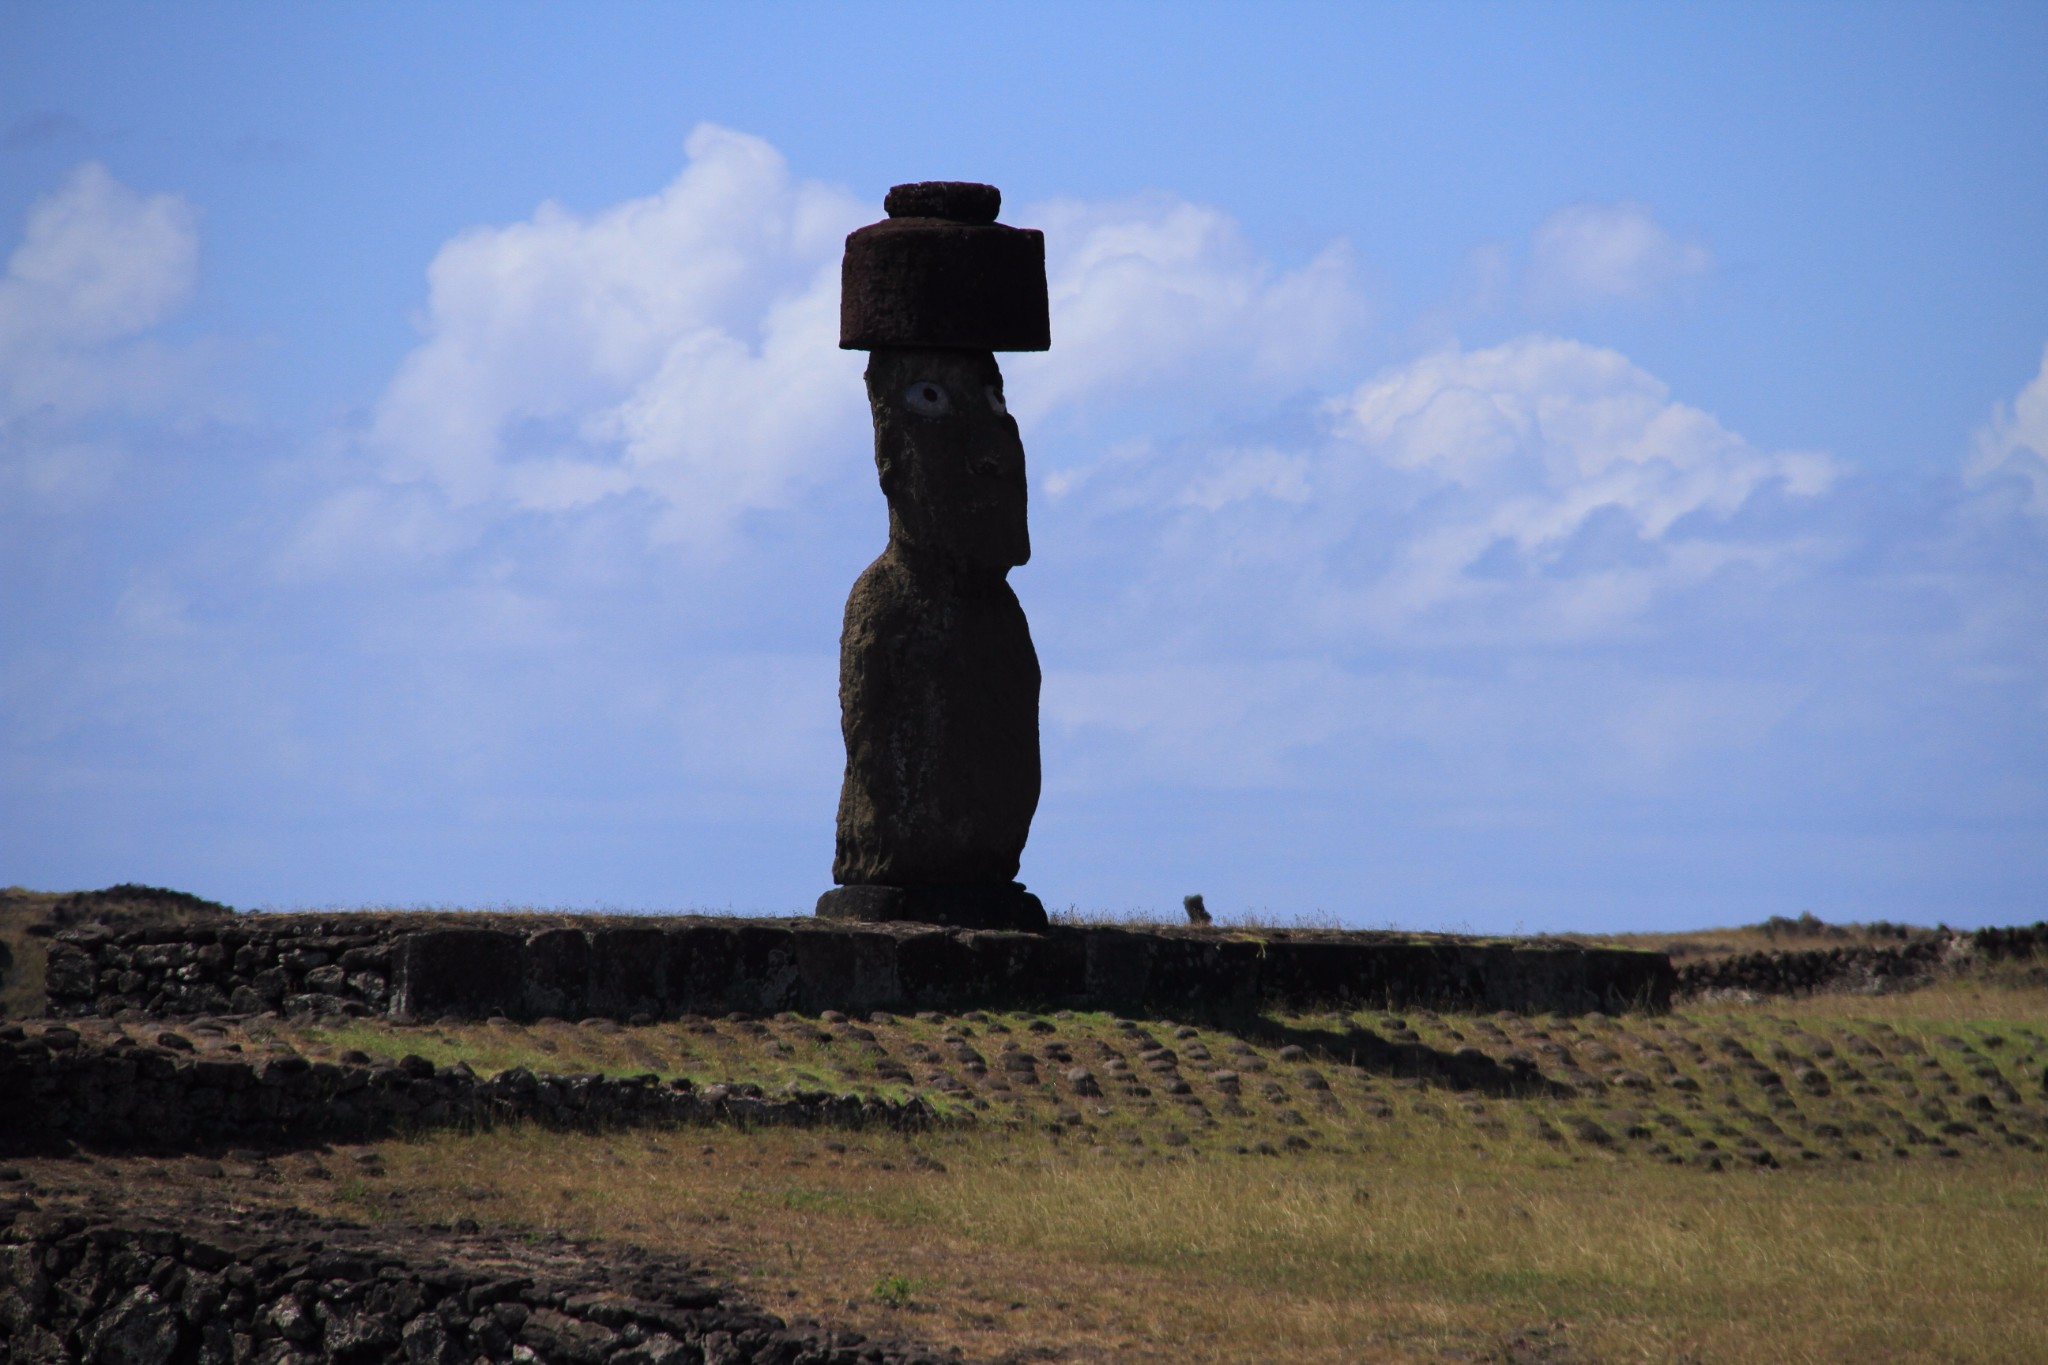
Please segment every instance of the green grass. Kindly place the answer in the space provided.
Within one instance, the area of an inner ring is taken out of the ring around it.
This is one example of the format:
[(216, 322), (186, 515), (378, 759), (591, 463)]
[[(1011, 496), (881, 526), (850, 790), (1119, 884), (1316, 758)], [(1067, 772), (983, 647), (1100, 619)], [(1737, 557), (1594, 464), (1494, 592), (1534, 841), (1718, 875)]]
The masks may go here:
[[(2035, 965), (1987, 970), (1914, 993), (1687, 1005), (1669, 1016), (1535, 1016), (1363, 1012), (1122, 1021), (1104, 1014), (688, 1021), (636, 1027), (269, 1020), (193, 1036), (199, 1048), (462, 1061), (485, 1075), (512, 1066), (921, 1099), (966, 1123), (914, 1134), (702, 1128), (575, 1135), (516, 1126), (382, 1143), (383, 1168), (343, 1164), (338, 1178), (231, 1181), (233, 1200), (323, 1207), (373, 1221), (478, 1221), (524, 1236), (596, 1236), (707, 1264), (774, 1310), (960, 1346), (976, 1357), (1179, 1362), (1493, 1359), (1802, 1362), (2039, 1360), (2048, 1316), (2048, 998)], [(1005, 1044), (1041, 1057), (1034, 1073), (1005, 1070)], [(1478, 1054), (1476, 1087), (1457, 1076), (1460, 1049)], [(1166, 1072), (1146, 1064), (1147, 1042), (1176, 1054)], [(1091, 1071), (1100, 1095), (1068, 1080), (1073, 1066)]]
[[(1011, 1013), (822, 1026), (806, 1018), (625, 1027), (461, 1025), (402, 1028), (376, 1021), (253, 1025), (257, 1038), (319, 1057), (421, 1055), (438, 1064), (464, 1060), (483, 1074), (516, 1066), (560, 1073), (650, 1074), (716, 1083), (926, 1100), (943, 1114), (976, 1117), (986, 1126), (1057, 1127), (1094, 1147), (1138, 1142), (1224, 1150), (1261, 1145), (1364, 1151), (1396, 1129), (1425, 1129), (1435, 1142), (1486, 1154), (1523, 1142), (1566, 1162), (1593, 1153), (1634, 1161), (1785, 1164), (1907, 1158), (1994, 1147), (2033, 1150), (2047, 1138), (2048, 1018), (2037, 993), (1958, 985), (1910, 995), (1767, 1006), (1713, 1005), (1662, 1017), (1540, 1019), (1378, 1015), (1257, 1017), (1231, 1024), (1118, 1021), (1097, 1012), (1046, 1018)], [(1476, 1089), (1444, 1067), (1460, 1048), (1486, 1058)], [(1041, 1055), (1036, 1072), (1006, 1073), (1001, 1062), (1006, 1046)], [(1176, 1059), (1163, 1074), (1144, 1062), (1147, 1043), (1171, 1047)], [(1103, 1093), (1081, 1094), (1066, 1073), (1085, 1067)], [(987, 1070), (964, 1065), (949, 1037), (976, 1051)], [(1383, 1040), (1378, 1054), (1356, 1050), (1361, 1028)], [(1541, 1067), (1510, 1086), (1517, 1057)]]
[[(382, 1144), (387, 1173), (272, 1192), (374, 1219), (477, 1220), (518, 1231), (616, 1239), (707, 1262), (773, 1308), (997, 1354), (1133, 1361), (1506, 1359), (1856, 1361), (2034, 1360), (2048, 1333), (2048, 1096), (2048, 992), (1959, 982), (1908, 995), (1705, 1005), (1662, 1017), (1300, 1016), (1122, 1023), (1102, 1014), (889, 1020), (847, 1027), (800, 1019), (641, 1027), (274, 1028), (272, 1041), (330, 1053), (348, 1047), (559, 1070), (643, 1071), (774, 1085), (803, 1074), (858, 1092), (890, 1086), (950, 1103), (977, 1123), (916, 1134), (706, 1128), (575, 1135), (516, 1127)], [(1464, 1090), (1427, 1066), (1355, 1068), (1333, 1050), (1359, 1026), (1393, 1039), (1399, 1022), (1416, 1034), (1415, 1056), (1530, 1051), (1546, 1084), (1517, 1091)], [(1077, 1096), (1060, 1067), (996, 1090), (1003, 1042), (1042, 1053), (1055, 1040), (1097, 1076), (1105, 1094)], [(1171, 1046), (1191, 1094), (1177, 1097), (1140, 1062), (1137, 1033)], [(989, 1059), (989, 1075), (972, 1075), (943, 1043), (952, 1032)], [(1729, 1058), (1735, 1042), (1787, 1083), (1771, 1088)], [(1102, 1048), (1123, 1051), (1145, 1095), (1115, 1080)], [(1828, 1076), (1827, 1094), (1811, 1094), (1793, 1077), (1810, 1062)], [(1929, 1100), (1967, 1130), (1942, 1132)]]
[(1460, 1341), (1495, 1347), (1543, 1327), (1592, 1360), (2027, 1360), (2048, 1324), (2038, 1287), (2048, 1275), (2048, 1206), (2039, 1158), (1988, 1150), (1954, 1162), (1836, 1164), (1787, 1172), (1705, 1171), (1584, 1153), (1574, 1162), (1539, 1143), (1505, 1142), (1483, 1163), (1406, 1123), (1368, 1151), (1262, 1158), (1199, 1150), (1108, 1155), (1035, 1129), (902, 1137), (787, 1133), (578, 1136), (521, 1130), (384, 1145), (390, 1175), (335, 1192), (354, 1213), (404, 1219), (476, 1217), (499, 1225), (631, 1241), (674, 1256), (702, 1257), (761, 1300), (877, 1331), (909, 1331), (985, 1354), (1043, 1348), (1087, 1360), (1427, 1360)]

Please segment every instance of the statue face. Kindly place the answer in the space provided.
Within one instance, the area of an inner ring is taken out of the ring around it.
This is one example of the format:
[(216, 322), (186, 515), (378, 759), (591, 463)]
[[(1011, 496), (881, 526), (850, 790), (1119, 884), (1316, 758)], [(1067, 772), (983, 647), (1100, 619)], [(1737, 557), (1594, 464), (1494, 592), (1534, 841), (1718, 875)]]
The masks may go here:
[(878, 472), (892, 511), (892, 533), (921, 548), (979, 567), (1001, 570), (1028, 562), (1027, 491), (1024, 454), (1018, 429), (1004, 402), (1002, 376), (991, 352), (892, 349), (873, 351), (866, 375), (875, 431)]

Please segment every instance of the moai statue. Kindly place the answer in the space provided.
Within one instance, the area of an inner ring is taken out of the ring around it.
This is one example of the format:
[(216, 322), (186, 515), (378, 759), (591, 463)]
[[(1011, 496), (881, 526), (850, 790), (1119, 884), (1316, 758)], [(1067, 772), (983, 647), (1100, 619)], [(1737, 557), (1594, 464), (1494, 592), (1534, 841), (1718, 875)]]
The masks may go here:
[(1044, 350), (1050, 346), (1042, 233), (996, 224), (1000, 192), (987, 185), (933, 182), (894, 187), (884, 202), (889, 217), (849, 235), (842, 270), (841, 347), (871, 352), (866, 374), (879, 478), (889, 509), (889, 545), (858, 579), (848, 601), (841, 644), (840, 699), (847, 760), (837, 819), (834, 888), (819, 898), (817, 915), (843, 920), (910, 920), (975, 928), (1044, 929), (1043, 905), (1015, 879), (1040, 792), (1038, 721), (1040, 671), (1026, 619), (1005, 575), (1029, 559), (1025, 462), (1018, 427), (1007, 411), (995, 350)]

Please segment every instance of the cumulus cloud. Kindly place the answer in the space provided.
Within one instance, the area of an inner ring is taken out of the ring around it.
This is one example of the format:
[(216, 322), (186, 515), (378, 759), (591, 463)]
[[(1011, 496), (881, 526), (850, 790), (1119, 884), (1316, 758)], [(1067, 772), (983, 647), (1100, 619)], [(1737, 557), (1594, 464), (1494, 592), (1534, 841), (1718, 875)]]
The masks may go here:
[(1305, 456), (1267, 446), (1244, 450), (1224, 452), (1182, 490), (1178, 502), (1214, 512), (1227, 505), (1261, 497), (1297, 504), (1306, 502), (1310, 494), (1308, 482), (1308, 461)]
[[(1701, 755), (1754, 749), (1789, 717), (1811, 688), (1780, 679), (1661, 676), (1596, 658), (1518, 662), (1507, 680), (1412, 664), (1362, 669), (1326, 657), (1140, 660), (1047, 673), (1043, 705), (1046, 730), (1059, 760), (1047, 767), (1062, 785), (1076, 790), (1165, 781), (1214, 789), (1351, 787), (1360, 783), (1360, 754), (1399, 756), (1400, 780), (1411, 792), (1454, 795), (1459, 809), (1499, 813), (1511, 805), (1539, 811), (1542, 794), (1530, 782), (1506, 780), (1508, 771), (1554, 771), (1558, 763), (1585, 765), (1604, 783), (1640, 790)], [(1418, 770), (1412, 756), (1426, 745), (1435, 770)], [(1390, 766), (1381, 765), (1373, 782), (1394, 781)], [(1535, 749), (1550, 756), (1547, 765), (1526, 762)]]
[[(1061, 634), (1046, 647), (1049, 766), (1080, 787), (1108, 788), (1130, 777), (1210, 789), (1341, 789), (1399, 781), (1480, 821), (1541, 816), (1541, 795), (1512, 787), (1505, 773), (1573, 769), (1581, 780), (1633, 792), (1659, 787), (1691, 766), (1757, 750), (1805, 701), (1805, 684), (1679, 664), (1642, 670), (1615, 661), (1684, 654), (1694, 643), (1681, 622), (1727, 617), (1765, 634), (1764, 602), (1811, 587), (1839, 549), (1822, 498), (1841, 472), (1827, 455), (1759, 448), (1616, 351), (1554, 336), (1531, 335), (1483, 349), (1446, 348), (1387, 368), (1325, 400), (1319, 428), (1251, 443), (1196, 433), (1120, 446), (1093, 465), (1049, 483), (1047, 554), (1032, 583)], [(1729, 658), (1763, 647), (1749, 638)]]
[[(1280, 780), (1302, 755), (1474, 722), (1434, 715), (1423, 681), (1385, 689), (1341, 660), (1376, 650), (1421, 660), (1434, 649), (1612, 642), (1657, 621), (1660, 603), (1737, 570), (1767, 574), (1811, 556), (1812, 536), (1743, 520), (1759, 504), (1811, 501), (1837, 473), (1824, 455), (1759, 449), (1613, 350), (1538, 334), (1484, 349), (1442, 348), (1360, 380), (1356, 346), (1369, 311), (1342, 241), (1289, 269), (1262, 257), (1227, 213), (1157, 193), (1118, 201), (1014, 205), (1004, 218), (1046, 230), (1054, 350), (1003, 358), (1050, 504), (1037, 520), (1047, 551), (1028, 585), (1065, 629), (1068, 667), (1048, 673), (1048, 721), (1070, 737), (1122, 730), (1162, 763), (1180, 743), (1220, 755), (1211, 777), (1227, 785)], [(673, 538), (716, 546), (749, 511), (815, 504), (829, 472), (866, 465), (858, 357), (836, 350), (837, 265), (843, 234), (877, 212), (841, 191), (796, 177), (765, 141), (707, 125), (690, 135), (684, 171), (659, 193), (586, 215), (545, 205), (526, 221), (461, 233), (432, 262), (422, 339), (385, 389), (366, 440), (385, 477), (337, 496), (304, 526), (301, 564), (428, 558), (471, 551), (520, 511), (554, 514), (537, 525), (636, 527), (601, 510), (645, 504)], [(1675, 241), (1641, 206), (1568, 208), (1543, 225), (1523, 284), (1557, 301), (1646, 297), (1707, 265), (1704, 250)], [(1676, 732), (1734, 733), (1753, 698), (1680, 683), (1607, 716), (1609, 748), (1653, 765), (1697, 747)], [(1382, 728), (1361, 732), (1355, 714), (1362, 705), (1388, 709)]]
[(1534, 232), (1524, 286), (1531, 303), (1543, 309), (1567, 309), (1611, 302), (1643, 302), (1657, 297), (1676, 284), (1711, 268), (1712, 254), (1701, 244), (1678, 240), (1661, 225), (1646, 205), (1627, 201), (1615, 203), (1584, 203), (1563, 207), (1546, 218)]
[(1995, 410), (1989, 423), (1978, 431), (1966, 472), (1972, 484), (1983, 485), (2008, 478), (2025, 490), (2025, 506), (2030, 513), (2048, 520), (2048, 350), (2044, 350), (2041, 369), (2009, 405), (2002, 404)]
[(1202, 411), (1297, 388), (1331, 365), (1368, 317), (1367, 305), (1354, 280), (1350, 248), (1339, 240), (1296, 269), (1280, 270), (1254, 252), (1235, 220), (1219, 210), (1166, 195), (1153, 195), (1102, 204), (1064, 200), (1030, 208), (1017, 220), (1045, 230), (1054, 349), (1005, 361), (1029, 402), (1026, 420), (1092, 404), (1129, 402), (1164, 392)]
[(0, 475), (26, 489), (40, 504), (83, 505), (106, 493), (125, 459), (119, 433), (104, 429), (105, 419), (193, 403), (196, 354), (155, 344), (148, 334), (182, 308), (195, 289), (198, 255), (197, 213), (174, 194), (143, 195), (123, 185), (97, 162), (75, 168), (57, 189), (35, 200), (0, 284)]
[(793, 178), (779, 153), (759, 138), (701, 124), (686, 141), (687, 167), (662, 191), (584, 217), (547, 203), (524, 223), (467, 231), (446, 244), (431, 263), (423, 342), (406, 358), (377, 405), (367, 442), (392, 479), (429, 481), (453, 502), (558, 512), (635, 491), (655, 497), (680, 539), (716, 539), (745, 510), (779, 505), (819, 471), (860, 448), (859, 358), (837, 350), (837, 263), (844, 234), (872, 214), (840, 190)]
[[(837, 350), (838, 266), (844, 235), (877, 213), (839, 189), (794, 177), (778, 152), (762, 139), (703, 124), (688, 138), (686, 168), (662, 191), (585, 216), (548, 204), (523, 223), (469, 230), (445, 244), (430, 265), (422, 342), (406, 357), (378, 402), (364, 443), (388, 482), (426, 484), (456, 510), (568, 512), (623, 495), (650, 499), (668, 537), (717, 546), (745, 512), (786, 507), (866, 448), (860, 356)], [(1294, 270), (1278, 270), (1254, 253), (1233, 219), (1216, 210), (1161, 194), (1103, 205), (1066, 201), (1014, 208), (1005, 218), (1046, 230), (1054, 351), (1004, 357), (1026, 425), (1102, 412), (1164, 395), (1203, 413), (1298, 388), (1334, 358), (1366, 313), (1341, 242)], [(321, 516), (307, 536), (325, 546), (361, 512), (356, 494), (350, 506)], [(419, 546), (458, 539), (414, 534)]]
[(1326, 659), (1280, 657), (1114, 662), (1088, 669), (1055, 669), (1045, 676), (1043, 706), (1045, 726), (1059, 753), (1054, 780), (1070, 788), (1110, 787), (1164, 780), (1218, 788), (1280, 786), (1300, 777), (1298, 758), (1352, 738), (1388, 711), (1380, 705), (1386, 690)]
[(1761, 450), (1615, 351), (1551, 335), (1529, 335), (1486, 349), (1447, 348), (1389, 368), (1323, 402), (1321, 430), (1249, 444), (1195, 435), (1118, 447), (1095, 463), (1044, 481), (1069, 526), (1150, 548), (1138, 565), (1144, 606), (1234, 622), (1233, 633), (1271, 642), (1316, 638), (1338, 648), (1592, 640), (1635, 627), (1667, 595), (1736, 568), (1768, 572), (1813, 554), (1820, 540), (1811, 527), (1761, 517), (1758, 508), (1808, 504), (1837, 478), (1838, 465), (1822, 453)]
[(1361, 598), (1382, 622), (1406, 620), (1449, 605), (1518, 602), (1549, 617), (1553, 627), (1576, 634), (1637, 612), (1663, 587), (1705, 576), (1730, 563), (1769, 560), (1786, 546), (1718, 538), (1713, 530), (1769, 485), (1796, 499), (1822, 493), (1837, 474), (1833, 461), (1815, 452), (1763, 452), (1698, 408), (1673, 400), (1665, 385), (1614, 351), (1557, 337), (1531, 336), (1479, 351), (1446, 350), (1386, 371), (1332, 404), (1335, 432), (1344, 446), (1404, 478), (1410, 532), (1390, 568)]
[(37, 412), (64, 418), (140, 396), (151, 376), (149, 367), (109, 347), (160, 325), (190, 297), (196, 281), (198, 249), (195, 210), (178, 195), (142, 195), (121, 184), (99, 163), (77, 166), (58, 189), (37, 199), (29, 211), (23, 236), (0, 283), (0, 421)]

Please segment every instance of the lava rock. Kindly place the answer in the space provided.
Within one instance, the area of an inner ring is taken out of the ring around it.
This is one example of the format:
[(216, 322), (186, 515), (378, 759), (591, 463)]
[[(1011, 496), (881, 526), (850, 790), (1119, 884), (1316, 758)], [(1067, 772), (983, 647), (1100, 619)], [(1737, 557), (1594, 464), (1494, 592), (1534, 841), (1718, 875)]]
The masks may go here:
[[(841, 646), (840, 696), (847, 761), (839, 808), (833, 877), (843, 887), (940, 888), (923, 899), (932, 920), (945, 923), (948, 904), (1006, 907), (1018, 923), (977, 927), (1044, 927), (1043, 908), (1013, 883), (1040, 793), (1038, 706), (1041, 673), (1024, 613), (1005, 577), (1010, 567), (1028, 562), (1027, 491), (1022, 443), (1002, 399), (1002, 377), (990, 352), (898, 349), (876, 352), (866, 377), (875, 431), (878, 474), (889, 508), (889, 546), (855, 583), (847, 608)], [(866, 918), (902, 910), (916, 899), (879, 894), (835, 898), (821, 907), (829, 917)]]
[(849, 235), (842, 263), (841, 348), (873, 350), (895, 347), (939, 347), (994, 351), (1036, 351), (1050, 348), (1049, 309), (1042, 233), (995, 223), (1001, 196), (995, 187), (961, 182), (929, 182), (893, 187), (884, 203), (890, 217)]

